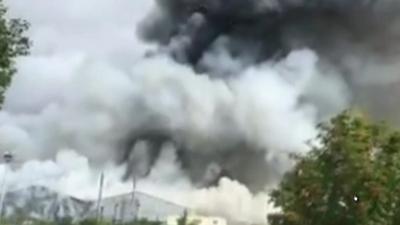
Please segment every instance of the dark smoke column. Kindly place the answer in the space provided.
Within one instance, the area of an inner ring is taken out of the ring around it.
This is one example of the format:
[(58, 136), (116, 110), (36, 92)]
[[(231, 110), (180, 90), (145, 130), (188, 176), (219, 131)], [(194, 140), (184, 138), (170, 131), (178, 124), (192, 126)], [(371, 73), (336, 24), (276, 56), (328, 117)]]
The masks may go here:
[[(399, 3), (388, 4), (396, 1), (350, 0), (157, 0), (157, 11), (149, 15), (144, 21), (139, 32), (146, 41), (158, 43), (159, 48), (156, 54), (171, 56), (178, 62), (186, 64), (196, 72), (224, 81), (226, 77), (222, 68), (226, 58), (239, 65), (228, 75), (241, 75), (243, 71), (250, 67), (256, 67), (263, 63), (277, 61), (293, 50), (306, 48), (315, 51), (322, 66), (327, 66), (327, 76), (344, 76), (345, 86), (355, 92), (357, 88), (352, 79), (356, 76), (361, 80), (359, 66), (350, 64), (348, 58), (358, 51), (363, 58), (373, 42), (391, 47), (396, 46), (381, 37), (388, 20), (382, 20), (382, 16), (399, 21), (400, 10)], [(191, 146), (186, 141), (184, 135), (163, 126), (163, 121), (150, 120), (139, 129), (134, 130), (124, 143), (118, 162), (128, 164), (126, 178), (136, 175), (140, 177), (148, 175), (159, 157), (162, 145), (166, 142), (172, 142), (176, 146), (179, 163), (195, 185), (214, 185), (224, 176), (237, 180), (249, 187), (254, 192), (262, 190), (268, 184), (276, 182), (281, 176), (281, 165), (285, 164), (286, 156), (276, 156), (279, 160), (265, 159), (265, 155), (271, 150), (269, 146), (260, 146), (244, 134), (234, 132), (226, 134), (226, 139), (220, 143), (207, 143), (207, 151), (198, 146)], [(324, 96), (320, 97), (313, 93), (302, 97), (298, 105), (311, 103), (317, 107), (323, 118), (328, 104)], [(226, 112), (222, 106), (215, 115), (222, 114), (215, 120), (221, 120), (221, 126), (229, 126), (231, 112)], [(220, 171), (208, 177), (206, 173), (211, 163), (216, 164)], [(140, 142), (144, 143), (143, 149), (134, 147)], [(351, 59), (358, 58), (355, 54)], [(206, 55), (211, 58), (202, 58)]]
[[(373, 19), (379, 18), (381, 14), (389, 14), (384, 12), (378, 13), (380, 6), (380, 1), (368, 0), (157, 0), (158, 12), (147, 17), (140, 31), (141, 35), (145, 40), (157, 42), (179, 62), (196, 66), (206, 51), (210, 51), (210, 47), (220, 36), (225, 36), (232, 42), (230, 46), (225, 46), (226, 50), (236, 57), (252, 54), (253, 61), (257, 63), (269, 60), (273, 56), (281, 52), (285, 53), (295, 48), (309, 47), (325, 55), (330, 51), (336, 51), (344, 46), (335, 46), (331, 44), (339, 44), (349, 40), (335, 40), (350, 37), (362, 37), (370, 35), (370, 29), (366, 29)], [(392, 4), (398, 7), (398, 2)]]
[(237, 30), (236, 27), (246, 27), (247, 30), (260, 29), (254, 25), (262, 25), (264, 28), (270, 26), (277, 18), (279, 14), (274, 10), (270, 9), (263, 4), (266, 0), (195, 0), (191, 1), (177, 0), (162, 0), (157, 2), (161, 12), (159, 17), (148, 17), (145, 22), (146, 26), (141, 31), (142, 37), (149, 41), (156, 41), (167, 48), (168, 50), (178, 62), (196, 65), (203, 55), (210, 47), (218, 37), (225, 35), (229, 36), (231, 32)]
[(188, 37), (189, 43), (183, 47), (183, 49), (177, 51), (182, 51), (183, 55), (189, 64), (196, 65), (201, 58), (203, 54), (205, 49), (208, 49), (210, 45), (214, 42), (221, 33), (221, 27), (213, 21), (208, 18), (206, 12), (196, 12), (189, 20), (200, 20), (196, 27), (191, 27), (193, 28)]

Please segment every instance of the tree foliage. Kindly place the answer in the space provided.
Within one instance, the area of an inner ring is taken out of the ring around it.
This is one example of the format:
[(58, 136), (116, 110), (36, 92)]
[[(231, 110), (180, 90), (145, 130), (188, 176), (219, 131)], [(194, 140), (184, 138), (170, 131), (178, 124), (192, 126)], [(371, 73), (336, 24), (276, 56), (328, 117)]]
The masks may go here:
[(11, 80), (12, 76), (16, 72), (15, 65), (15, 58), (18, 56), (25, 55), (29, 53), (29, 49), (30, 43), (29, 39), (24, 35), (26, 30), (28, 29), (29, 25), (26, 21), (19, 19), (7, 19), (6, 16), (7, 10), (4, 5), (2, 0), (0, 0), (0, 105), (3, 100), (3, 96), (5, 89), (9, 84)]
[(352, 112), (346, 111), (334, 118), (328, 123), (319, 126), (320, 134), (317, 139), (317, 143), (312, 148), (311, 152), (304, 156), (296, 156), (297, 164), (294, 169), (285, 175), (278, 188), (271, 193), (271, 200), (274, 205), (281, 209), (282, 213), (269, 215), (269, 224), (296, 225), (396, 225), (400, 224), (400, 133), (390, 129), (382, 124), (374, 124), (363, 116)]

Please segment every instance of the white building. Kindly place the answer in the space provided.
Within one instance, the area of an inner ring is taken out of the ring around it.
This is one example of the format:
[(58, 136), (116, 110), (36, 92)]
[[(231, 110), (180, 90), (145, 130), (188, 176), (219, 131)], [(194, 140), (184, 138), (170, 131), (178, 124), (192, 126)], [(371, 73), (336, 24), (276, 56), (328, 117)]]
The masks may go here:
[[(103, 198), (101, 202), (101, 217), (108, 220), (127, 222), (137, 219), (145, 218), (151, 220), (166, 221), (169, 215), (178, 215), (183, 214), (186, 208), (184, 207), (162, 199), (139, 192), (135, 192), (134, 198), (132, 193), (124, 194)], [(91, 213), (92, 216), (96, 216), (96, 212), (94, 209)]]

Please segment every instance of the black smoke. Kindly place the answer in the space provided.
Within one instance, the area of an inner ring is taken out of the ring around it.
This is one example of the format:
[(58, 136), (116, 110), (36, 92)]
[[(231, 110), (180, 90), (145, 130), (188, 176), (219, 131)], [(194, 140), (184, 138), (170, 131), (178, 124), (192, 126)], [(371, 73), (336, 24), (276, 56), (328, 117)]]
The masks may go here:
[(255, 63), (262, 62), (276, 55), (284, 55), (294, 48), (309, 47), (332, 57), (332, 60), (339, 60), (335, 52), (349, 45), (372, 44), (378, 32), (383, 36), (381, 29), (389, 24), (398, 11), (398, 4), (394, 1), (356, 0), (312, 0), (308, 1), (298, 0), (198, 0), (191, 1), (181, 0), (159, 0), (157, 5), (159, 10), (145, 19), (140, 32), (143, 38), (149, 41), (155, 41), (164, 46), (169, 46), (172, 54), (178, 60), (192, 65), (196, 67), (202, 57), (220, 37), (227, 36), (230, 40), (226, 47), (233, 56), (240, 57), (250, 51)]
[[(217, 185), (220, 178), (227, 177), (247, 185), (249, 189), (256, 192), (264, 190), (266, 184), (274, 182), (284, 173), (280, 170), (279, 162), (280, 158), (278, 157), (274, 160), (267, 162), (264, 149), (257, 149), (253, 146), (235, 142), (225, 145), (221, 145), (221, 149), (213, 149), (213, 151), (202, 151), (202, 149), (190, 149), (182, 143), (176, 142), (173, 136), (168, 136), (160, 135), (155, 132), (145, 137), (137, 137), (128, 141), (120, 156), (119, 162), (128, 165), (124, 179), (129, 179), (133, 177), (144, 177), (148, 176), (161, 153), (164, 144), (168, 144), (172, 142), (177, 149), (177, 156), (180, 166), (194, 185), (200, 188), (206, 186), (210, 186)], [(138, 144), (143, 144), (145, 148), (138, 150)]]
[[(295, 49), (310, 48), (318, 54), (321, 67), (334, 68), (344, 79), (352, 94), (351, 102), (355, 105), (366, 109), (377, 117), (388, 117), (381, 109), (399, 110), (384, 99), (389, 95), (394, 99), (400, 99), (400, 91), (385, 88), (394, 74), (383, 70), (377, 67), (387, 64), (389, 68), (397, 65), (391, 61), (400, 59), (398, 44), (400, 31), (397, 27), (400, 22), (400, 5), (397, 1), (359, 0), (157, 0), (155, 10), (145, 18), (139, 29), (139, 34), (145, 41), (157, 43), (160, 47), (159, 51), (168, 54), (178, 62), (190, 66), (196, 72), (223, 79), (220, 73), (205, 63), (203, 59), (206, 54), (212, 52), (216, 46), (225, 50), (231, 57), (243, 62), (248, 67), (270, 61), (279, 60)], [(172, 142), (176, 145), (178, 157), (182, 167), (194, 183), (200, 186), (215, 184), (221, 176), (231, 177), (247, 185), (254, 191), (260, 190), (268, 183), (274, 180), (280, 172), (278, 159), (266, 164), (265, 155), (266, 149), (260, 149), (240, 138), (240, 135), (232, 135), (234, 140), (218, 145), (211, 151), (202, 151), (198, 149), (190, 149), (180, 137), (173, 136), (171, 131), (144, 127), (141, 134), (133, 133), (124, 143), (119, 161), (128, 164), (127, 178), (138, 171), (135, 160), (135, 147), (138, 142), (145, 142), (146, 165), (138, 175), (145, 176), (149, 174), (161, 150), (163, 143)], [(206, 177), (211, 165), (217, 165), (210, 179)], [(325, 103), (315, 102), (323, 112)], [(375, 70), (384, 74), (369, 75)], [(305, 101), (313, 101), (313, 99), (305, 96)], [(233, 71), (231, 75), (241, 71)]]

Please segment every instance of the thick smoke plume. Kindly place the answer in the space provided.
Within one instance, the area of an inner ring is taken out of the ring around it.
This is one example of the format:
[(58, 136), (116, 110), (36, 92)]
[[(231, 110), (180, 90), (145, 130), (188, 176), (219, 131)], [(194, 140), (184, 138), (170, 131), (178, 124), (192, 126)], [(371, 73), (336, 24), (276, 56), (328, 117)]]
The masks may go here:
[[(191, 1), (181, 0), (159, 0), (155, 11), (147, 17), (142, 24), (140, 32), (145, 39), (158, 42), (165, 46), (178, 59), (201, 68), (202, 60), (206, 53), (218, 46), (218, 39), (227, 38), (224, 47), (227, 52), (234, 57), (247, 61), (250, 65), (268, 60), (272, 57), (282, 57), (293, 49), (307, 47), (313, 49), (323, 56), (337, 63), (346, 64), (347, 59), (339, 58), (341, 57), (366, 53), (387, 55), (398, 52), (393, 46), (396, 40), (399, 4), (395, 1), (355, 0), (350, 1), (338, 0), (317, 0), (313, 1), (295, 0), (230, 0), (226, 1), (196, 0)], [(350, 70), (355, 68), (345, 68)]]
[[(169, 52), (177, 61), (191, 64), (196, 71), (206, 71), (210, 76), (235, 75), (244, 68), (273, 59), (280, 59), (295, 49), (310, 48), (318, 54), (321, 68), (332, 69), (341, 74), (351, 95), (350, 102), (368, 110), (380, 119), (391, 119), (398, 123), (396, 100), (399, 96), (399, 92), (395, 90), (398, 84), (399, 38), (399, 2), (395, 0), (376, 1), (372, 0), (312, 0), (231, 0), (227, 1), (201, 0), (186, 1), (182, 0), (160, 0), (151, 15), (143, 21), (140, 31), (141, 36), (148, 41), (154, 41), (164, 46), (164, 51)], [(327, 103), (315, 96), (306, 97), (318, 105), (323, 114), (333, 109)], [(229, 61), (221, 61), (221, 51), (229, 56)]]
[[(399, 10), (397, 1), (327, 0), (304, 1), (300, 0), (193, 0), (127, 1), (90, 0), (50, 1), (39, 5), (33, 0), (9, 0), (11, 16), (23, 17), (32, 23), (31, 36), (34, 43), (31, 56), (18, 59), (18, 72), (8, 90), (4, 107), (0, 114), (0, 149), (14, 152), (19, 161), (54, 159), (56, 165), (32, 163), (24, 165), (18, 174), (22, 177), (35, 166), (46, 172), (49, 167), (72, 171), (54, 185), (60, 188), (84, 185), (96, 185), (96, 179), (72, 178), (78, 169), (91, 178), (90, 168), (103, 169), (113, 164), (118, 167), (118, 172), (112, 172), (113, 182), (122, 177), (129, 183), (117, 187), (131, 187), (129, 179), (135, 176), (146, 191), (165, 195), (208, 214), (224, 215), (234, 219), (262, 222), (265, 218), (265, 212), (261, 210), (256, 213), (252, 209), (266, 209), (267, 191), (293, 163), (288, 158), (288, 153), (304, 153), (307, 149), (306, 141), (316, 136), (315, 124), (352, 105), (366, 109), (377, 117), (390, 119), (397, 122), (399, 91), (398, 60)], [(67, 162), (80, 164), (80, 168), (71, 166)], [(235, 190), (235, 197), (226, 193)], [(135, 28), (141, 40), (135, 37)], [(216, 209), (214, 205), (224, 205)]]
[[(269, 67), (279, 71), (292, 59), (299, 64), (293, 67), (289, 79), (303, 79), (301, 74), (322, 73), (317, 83), (335, 81), (330, 84), (338, 93), (329, 93), (327, 89), (321, 98), (316, 92), (323, 91), (313, 87), (309, 90), (297, 93), (290, 99), (297, 99), (287, 109), (293, 113), (309, 104), (317, 107), (317, 120), (328, 116), (345, 105), (347, 101), (361, 107), (365, 107), (378, 116), (384, 116), (376, 109), (391, 108), (391, 104), (385, 105), (381, 100), (364, 102), (372, 96), (379, 99), (387, 96), (373, 92), (397, 80), (397, 61), (399, 57), (397, 45), (399, 18), (398, 14), (400, 5), (395, 1), (380, 1), (358, 0), (349, 1), (333, 0), (300, 1), (280, 0), (232, 0), (228, 1), (202, 0), (159, 0), (154, 10), (142, 23), (139, 32), (146, 41), (154, 41), (161, 45), (160, 51), (170, 55), (176, 62), (185, 64), (198, 74), (204, 76), (216, 83), (224, 83), (237, 100), (241, 101), (236, 82), (249, 93), (257, 89), (253, 99), (263, 99), (263, 90), (270, 86), (281, 86), (273, 83), (276, 79), (285, 79), (285, 75), (279, 72), (273, 75), (274, 81), (265, 78), (271, 75), (265, 65), (269, 63)], [(250, 117), (243, 126), (237, 124), (235, 112), (240, 108), (240, 103), (232, 107), (215, 105), (215, 126), (223, 130), (223, 137), (208, 130), (211, 138), (200, 143), (207, 145), (193, 146), (188, 141), (190, 137), (181, 137), (175, 133), (146, 125), (150, 130), (145, 136), (152, 140), (152, 159), (157, 157), (159, 145), (163, 140), (174, 140), (177, 144), (181, 162), (194, 181), (200, 181), (211, 162), (216, 164), (217, 174), (232, 177), (258, 190), (262, 189), (271, 176), (265, 171), (273, 171), (276, 166), (265, 162), (262, 156), (276, 148), (269, 143), (266, 135), (271, 129), (266, 129), (261, 137), (241, 131), (243, 127), (251, 127)], [(250, 76), (256, 77), (256, 83), (264, 83), (258, 91), (255, 82), (243, 87), (250, 74), (260, 69), (260, 74)], [(292, 151), (299, 147), (287, 145), (277, 151)], [(304, 53), (304, 48), (311, 49), (319, 56), (313, 62), (314, 53)], [(274, 109), (265, 109), (262, 116), (272, 118), (268, 114)], [(276, 135), (283, 127), (271, 127)], [(263, 119), (256, 116), (252, 111), (254, 117), (261, 123)], [(258, 106), (266, 103), (256, 101)], [(326, 99), (326, 95), (337, 100)], [(303, 72), (302, 67), (311, 69)], [(195, 138), (202, 137), (196, 132)], [(397, 91), (389, 94), (399, 95)], [(287, 139), (294, 139), (289, 134)], [(217, 137), (215, 144), (212, 137)], [(274, 65), (270, 62), (280, 62)]]

